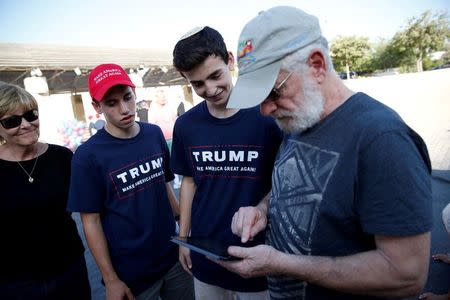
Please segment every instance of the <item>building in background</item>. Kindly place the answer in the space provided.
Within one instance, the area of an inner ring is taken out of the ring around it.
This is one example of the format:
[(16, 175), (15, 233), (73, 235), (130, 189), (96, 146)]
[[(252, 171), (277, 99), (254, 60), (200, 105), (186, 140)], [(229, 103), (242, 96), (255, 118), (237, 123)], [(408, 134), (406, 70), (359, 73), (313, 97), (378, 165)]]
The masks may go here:
[(34, 44), (20, 44), (0, 43), (0, 81), (16, 84), (30, 91), (36, 98), (39, 103), (41, 122), (41, 138), (48, 142), (64, 145), (63, 138), (60, 133), (62, 127), (67, 126), (72, 120), (89, 124), (90, 121), (88, 117), (97, 114), (92, 107), (87, 85), (87, 78), (91, 69), (102, 63), (117, 63), (125, 68), (136, 85), (137, 100), (151, 100), (156, 87), (167, 87), (168, 97), (176, 114), (176, 107), (186, 97), (192, 97), (192, 92), (188, 83), (172, 66), (172, 59), (171, 52), (147, 49), (124, 49)]

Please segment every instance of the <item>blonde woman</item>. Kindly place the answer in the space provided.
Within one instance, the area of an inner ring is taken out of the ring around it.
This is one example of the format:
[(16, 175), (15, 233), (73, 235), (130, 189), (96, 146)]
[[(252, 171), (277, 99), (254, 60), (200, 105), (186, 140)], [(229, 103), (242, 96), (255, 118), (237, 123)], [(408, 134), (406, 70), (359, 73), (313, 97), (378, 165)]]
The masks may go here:
[(2, 246), (0, 250), (0, 296), (5, 299), (91, 299), (90, 289), (84, 257), (84, 248), (77, 232), (76, 224), (66, 210), (66, 206), (69, 187), (72, 152), (64, 147), (39, 142), (39, 115), (38, 104), (32, 95), (18, 86), (0, 82), (0, 177), (1, 192), (0, 211), (0, 235), (2, 239)]

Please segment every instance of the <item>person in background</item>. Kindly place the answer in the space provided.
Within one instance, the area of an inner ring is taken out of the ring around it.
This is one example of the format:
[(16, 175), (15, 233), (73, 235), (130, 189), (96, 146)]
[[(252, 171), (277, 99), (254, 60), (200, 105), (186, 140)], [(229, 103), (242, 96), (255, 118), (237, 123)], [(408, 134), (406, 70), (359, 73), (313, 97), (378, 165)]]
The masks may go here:
[(137, 108), (136, 110), (139, 121), (147, 123), (148, 121), (148, 110), (150, 101), (146, 100), (141, 100), (136, 103)]
[(157, 300), (193, 299), (193, 278), (185, 272), (177, 260), (177, 247), (168, 240), (176, 234), (174, 215), (179, 215), (179, 210), (172, 187), (169, 183), (174, 177), (170, 169), (169, 151), (160, 128), (152, 124), (135, 122), (135, 87), (126, 73), (118, 64), (102, 64), (93, 69), (89, 76), (89, 89), (94, 109), (105, 117), (106, 125), (76, 150), (72, 162), (72, 172), (68, 206), (68, 210), (80, 212), (86, 240), (102, 275), (106, 290), (107, 299), (120, 299)]
[[(160, 127), (162, 131), (170, 152), (172, 148), (172, 139), (174, 124), (177, 116), (174, 111), (172, 111), (171, 107), (168, 102), (168, 97), (166, 89), (157, 87), (154, 100), (152, 102), (148, 111), (148, 121)], [(178, 175), (174, 174), (173, 189), (179, 189), (181, 185), (181, 182)]]
[[(175, 68), (189, 81), (197, 95), (205, 100), (180, 116), (175, 123), (172, 150), (172, 164), (174, 172), (183, 176), (180, 192), (180, 235), (198, 237), (218, 239), (229, 244), (239, 244), (239, 238), (232, 234), (230, 227), (234, 211), (241, 206), (257, 204), (270, 191), (270, 176), (276, 152), (282, 137), (279, 129), (271, 118), (261, 116), (257, 108), (239, 110), (226, 108), (229, 96), (233, 87), (231, 73), (234, 67), (234, 56), (228, 51), (220, 33), (208, 26), (192, 30), (178, 41), (173, 51), (173, 60)], [(205, 257), (180, 246), (179, 258), (186, 271), (193, 273), (196, 299), (268, 299), (267, 285), (265, 277), (245, 279), (218, 266)], [(264, 232), (254, 237), (253, 244), (264, 243)]]
[(173, 111), (170, 105), (169, 106), (167, 91), (163, 88), (157, 88), (154, 99), (151, 103), (148, 112), (148, 121), (160, 127), (166, 140), (168, 144), (169, 150), (171, 150), (172, 138), (174, 124), (176, 119), (176, 115), (174, 109)]
[[(187, 111), (194, 107), (194, 102), (191, 96), (182, 100), (181, 100), (177, 108), (177, 117), (181, 116), (183, 114)], [(174, 184), (173, 182), (174, 188), (175, 189), (179, 189), (181, 186), (182, 176), (177, 174), (173, 174), (175, 175)]]
[(92, 299), (84, 255), (84, 249), (74, 221), (66, 210), (70, 179), (72, 152), (64, 147), (39, 141), (39, 129), (40, 125), (38, 103), (32, 95), (20, 87), (0, 81), (0, 174), (1, 190), (0, 213), (0, 234), (2, 238), (0, 253), (0, 299)]
[(181, 116), (183, 114), (187, 111), (194, 107), (194, 103), (192, 98), (186, 98), (181, 101), (180, 102), (177, 108), (177, 117)]
[(270, 200), (266, 198), (256, 206), (239, 208), (233, 218), (232, 230), (245, 242), (267, 227), (266, 244), (247, 248), (229, 246), (228, 253), (243, 260), (228, 263), (218, 262), (223, 266), (247, 278), (267, 275), (271, 297), (275, 299), (383, 299), (418, 295), (426, 282), (428, 273), (432, 219), (431, 165), (425, 143), (392, 109), (363, 93), (356, 93), (346, 87), (333, 68), (327, 42), (321, 33), (318, 19), (294, 7), (278, 6), (262, 12), (246, 24), (239, 37), (238, 56), (239, 75), (227, 107), (242, 108), (259, 105), (262, 114), (273, 117), (286, 134), (278, 154), (272, 176), (272, 191)]
[(90, 136), (94, 135), (97, 131), (103, 128), (105, 124), (105, 120), (101, 119), (99, 114), (97, 113), (96, 112), (95, 116), (89, 116), (89, 125), (88, 129), (89, 133)]

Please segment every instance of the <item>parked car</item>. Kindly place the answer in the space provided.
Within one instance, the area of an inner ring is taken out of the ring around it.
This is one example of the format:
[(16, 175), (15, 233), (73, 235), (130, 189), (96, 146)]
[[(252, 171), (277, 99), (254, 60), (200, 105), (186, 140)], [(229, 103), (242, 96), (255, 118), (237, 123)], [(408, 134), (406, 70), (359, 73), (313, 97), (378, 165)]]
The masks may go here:
[(440, 65), (433, 68), (430, 70), (436, 70), (441, 69), (450, 68), (450, 63), (445, 63), (447, 64)]
[(390, 69), (375, 71), (372, 75), (372, 76), (379, 77), (379, 76), (396, 75), (400, 74), (398, 70), (393, 68), (388, 68)]
[[(347, 73), (345, 72), (341, 72), (339, 73), (338, 74), (341, 79), (347, 79)], [(350, 71), (349, 74), (351, 79), (356, 78), (358, 74), (354, 71)]]

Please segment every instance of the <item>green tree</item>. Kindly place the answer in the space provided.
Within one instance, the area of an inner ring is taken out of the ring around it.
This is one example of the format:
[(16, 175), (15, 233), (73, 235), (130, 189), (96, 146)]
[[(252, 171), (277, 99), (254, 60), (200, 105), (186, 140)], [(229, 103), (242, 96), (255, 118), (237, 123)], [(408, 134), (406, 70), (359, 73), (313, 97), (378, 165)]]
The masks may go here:
[(339, 36), (332, 41), (330, 49), (331, 49), (331, 56), (333, 60), (333, 64), (338, 71), (343, 71), (347, 72), (347, 78), (350, 78), (349, 73), (351, 69), (356, 71), (360, 71), (361, 67), (365, 64), (370, 57), (370, 53), (371, 47), (367, 37), (348, 36), (350, 37)]
[(373, 70), (384, 70), (397, 67), (401, 64), (402, 60), (402, 56), (399, 52), (397, 48), (393, 46), (392, 40), (380, 39), (374, 46), (374, 52), (372, 56), (372, 66)]
[(443, 55), (441, 59), (444, 64), (450, 63), (450, 42), (446, 43), (445, 47), (445, 51), (446, 51)]
[(433, 13), (430, 11), (426, 11), (421, 16), (411, 18), (403, 31), (397, 32), (393, 38), (391, 47), (397, 52), (404, 63), (412, 59), (415, 61), (417, 71), (419, 72), (423, 71), (423, 60), (432, 52), (443, 49), (446, 39), (450, 38), (450, 31), (447, 13)]

